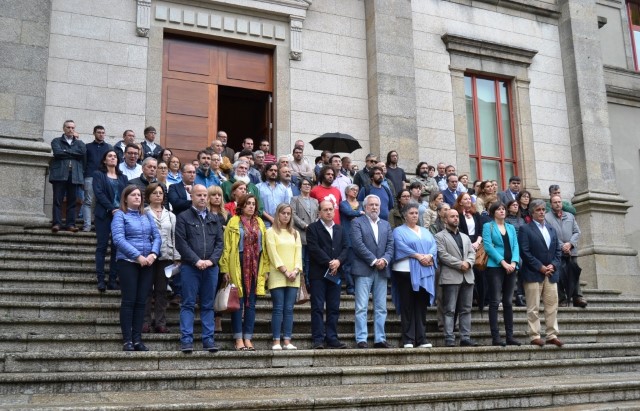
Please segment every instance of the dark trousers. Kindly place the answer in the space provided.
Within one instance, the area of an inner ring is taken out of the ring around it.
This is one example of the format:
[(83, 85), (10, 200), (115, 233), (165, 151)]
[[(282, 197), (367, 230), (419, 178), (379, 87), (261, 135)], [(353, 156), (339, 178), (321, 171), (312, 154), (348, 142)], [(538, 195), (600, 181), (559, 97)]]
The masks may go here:
[(152, 311), (153, 311), (155, 323), (154, 322), (155, 327), (166, 326), (167, 290), (167, 279), (165, 275), (164, 269), (173, 263), (169, 260), (158, 260), (153, 264), (152, 277), (153, 278), (145, 306), (144, 322), (150, 325), (152, 324)]
[(502, 302), (506, 337), (513, 338), (513, 310), (512, 301), (516, 280), (516, 273), (508, 274), (503, 267), (490, 267), (485, 271), (488, 287), (488, 292), (490, 300), (489, 305), (489, 319), (492, 338), (495, 342), (500, 339), (500, 335), (498, 325), (498, 310), (500, 302)]
[[(111, 239), (111, 224), (112, 218), (110, 215), (105, 219), (96, 217), (95, 222), (97, 242), (95, 258), (96, 258), (96, 271), (98, 283), (105, 280), (105, 274), (104, 270), (105, 266), (105, 260), (107, 248)], [(116, 260), (116, 246), (111, 242), (110, 268), (109, 283), (115, 285), (117, 278), (116, 269), (117, 265)]]
[[(338, 343), (337, 324), (339, 317), (339, 311), (341, 286), (323, 278), (310, 280), (311, 286), (310, 294), (312, 337), (314, 346), (319, 345), (325, 342), (329, 345)], [(325, 308), (326, 303), (326, 321), (323, 321)]]
[(418, 346), (426, 343), (425, 332), (425, 327), (426, 313), (429, 300), (429, 295), (424, 288), (420, 288), (416, 293), (412, 287), (410, 273), (406, 272), (393, 271), (393, 277), (395, 277), (397, 283), (399, 296), (401, 302), (400, 306), (401, 316), (402, 338), (403, 344), (411, 344)]
[(61, 217), (61, 212), (62, 204), (66, 196), (67, 203), (66, 206), (66, 227), (70, 227), (75, 226), (76, 218), (76, 191), (79, 185), (72, 183), (72, 176), (69, 172), (69, 177), (67, 181), (56, 181), (52, 182), (53, 194), (53, 202), (52, 213), (53, 225), (62, 226)]
[[(561, 260), (561, 265), (560, 278), (558, 284), (558, 291), (559, 301), (567, 300), (569, 301), (575, 298), (582, 297), (580, 282), (580, 276), (571, 276), (569, 273), (568, 263), (572, 262), (577, 265), (577, 257), (573, 256), (567, 257), (563, 256)], [(572, 290), (572, 295), (567, 298), (566, 291), (568, 289)]]
[(355, 294), (355, 283), (352, 274), (352, 268), (353, 254), (351, 245), (348, 249), (347, 257), (345, 261), (341, 266), (342, 276), (346, 286), (346, 290), (348, 294)]
[(124, 342), (141, 342), (141, 333), (144, 316), (145, 304), (152, 280), (152, 266), (147, 266), (143, 267), (138, 264), (123, 260), (119, 260), (117, 264), (120, 275), (121, 295), (120, 324)]

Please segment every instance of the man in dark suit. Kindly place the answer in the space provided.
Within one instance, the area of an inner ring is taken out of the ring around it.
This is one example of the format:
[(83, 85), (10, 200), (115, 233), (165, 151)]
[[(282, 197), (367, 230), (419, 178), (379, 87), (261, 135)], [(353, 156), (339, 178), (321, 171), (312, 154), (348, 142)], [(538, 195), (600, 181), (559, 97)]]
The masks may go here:
[(143, 150), (142, 157), (141, 161), (148, 157), (152, 157), (158, 159), (163, 150), (163, 147), (155, 142), (157, 132), (155, 128), (151, 126), (144, 128), (144, 138), (141, 145)]
[(195, 167), (192, 163), (183, 164), (182, 171), (182, 182), (170, 185), (169, 188), (168, 199), (173, 208), (173, 212), (176, 216), (191, 207), (192, 202), (190, 193), (194, 184), (196, 173)]
[(509, 187), (504, 191), (497, 194), (501, 202), (506, 205), (511, 201), (516, 199), (516, 195), (517, 196), (521, 189), (521, 178), (518, 176), (511, 176), (509, 180)]
[(461, 193), (458, 189), (458, 178), (456, 174), (450, 174), (446, 177), (447, 185), (447, 189), (441, 191), (444, 201), (449, 204), (451, 208), (453, 208), (457, 198)]
[[(346, 344), (338, 340), (337, 329), (337, 324), (339, 316), (340, 294), (341, 290), (339, 269), (346, 259), (348, 250), (341, 225), (335, 225), (333, 220), (335, 211), (333, 203), (327, 199), (319, 204), (319, 220), (308, 225), (306, 232), (307, 247), (310, 258), (309, 277), (311, 289), (311, 320), (313, 344), (313, 349), (323, 349), (326, 341), (327, 348), (346, 348)], [(323, 320), (325, 304), (326, 304), (326, 321), (323, 325)]]
[(367, 339), (367, 313), (369, 294), (373, 294), (374, 316), (374, 348), (389, 348), (384, 329), (387, 313), (386, 303), (387, 291), (387, 280), (390, 276), (389, 265), (393, 256), (393, 236), (390, 224), (379, 217), (381, 201), (377, 195), (368, 195), (364, 200), (365, 215), (355, 218), (351, 224), (351, 236), (354, 259), (352, 266), (352, 274), (355, 284), (355, 329), (357, 348), (368, 348)]
[(518, 239), (522, 261), (522, 266), (520, 273), (524, 286), (527, 304), (528, 332), (531, 343), (538, 346), (545, 346), (545, 341), (540, 336), (539, 303), (542, 295), (544, 307), (546, 329), (546, 342), (560, 347), (564, 344), (557, 338), (558, 332), (557, 312), (558, 308), (558, 298), (557, 285), (559, 278), (559, 270), (561, 261), (562, 249), (556, 232), (550, 225), (545, 223), (546, 206), (544, 200), (533, 200), (529, 206), (533, 222), (521, 227), (518, 233)]

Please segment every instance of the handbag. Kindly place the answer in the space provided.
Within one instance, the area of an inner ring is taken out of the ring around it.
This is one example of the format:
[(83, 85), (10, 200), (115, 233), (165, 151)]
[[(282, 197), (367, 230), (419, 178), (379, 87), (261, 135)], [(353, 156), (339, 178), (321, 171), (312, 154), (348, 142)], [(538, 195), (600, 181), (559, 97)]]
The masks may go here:
[(301, 275), (300, 282), (300, 286), (298, 289), (295, 305), (301, 305), (306, 303), (310, 300), (310, 296), (308, 290), (307, 291), (304, 275)]
[(482, 271), (482, 270), (486, 270), (487, 266), (488, 259), (488, 255), (485, 250), (483, 243), (481, 243), (476, 251), (476, 257), (474, 265), (474, 269), (475, 268)]
[(240, 301), (238, 292), (238, 288), (234, 284), (228, 283), (225, 287), (221, 288), (217, 293), (214, 303), (214, 311), (218, 313), (232, 313), (240, 309)]

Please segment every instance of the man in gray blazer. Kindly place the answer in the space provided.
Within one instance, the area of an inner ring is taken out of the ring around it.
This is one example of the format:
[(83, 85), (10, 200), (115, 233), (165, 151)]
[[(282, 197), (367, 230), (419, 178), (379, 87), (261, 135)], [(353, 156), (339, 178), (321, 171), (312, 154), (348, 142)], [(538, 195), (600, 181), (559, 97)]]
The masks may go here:
[(355, 218), (351, 224), (351, 236), (354, 259), (352, 266), (352, 274), (355, 284), (355, 329), (357, 348), (368, 348), (367, 339), (367, 313), (369, 294), (373, 294), (374, 316), (374, 348), (389, 348), (386, 339), (384, 328), (387, 312), (386, 304), (387, 298), (387, 280), (390, 276), (389, 266), (393, 256), (393, 241), (392, 228), (388, 222), (379, 218), (380, 208), (380, 198), (375, 195), (368, 195), (364, 200), (365, 215)]
[(454, 326), (456, 309), (459, 317), (460, 346), (478, 346), (477, 342), (470, 338), (471, 324), (471, 311), (473, 295), (474, 281), (473, 265), (475, 261), (475, 251), (468, 236), (458, 230), (459, 216), (456, 210), (450, 209), (445, 216), (446, 229), (435, 235), (440, 263), (440, 284), (443, 290), (444, 326), (445, 346), (450, 347), (455, 346)]

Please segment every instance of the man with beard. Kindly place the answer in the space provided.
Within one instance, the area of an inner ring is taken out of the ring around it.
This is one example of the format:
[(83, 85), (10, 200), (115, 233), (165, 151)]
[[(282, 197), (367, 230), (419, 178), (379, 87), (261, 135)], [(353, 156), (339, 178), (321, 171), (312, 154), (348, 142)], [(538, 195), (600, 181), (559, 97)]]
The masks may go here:
[(211, 171), (211, 155), (209, 151), (205, 150), (201, 150), (198, 154), (197, 159), (198, 157), (199, 166), (196, 171), (195, 184), (203, 185), (207, 188), (213, 185), (220, 186), (220, 181), (213, 171)]
[(237, 160), (233, 166), (233, 173), (231, 177), (221, 185), (223, 191), (224, 201), (226, 203), (231, 201), (231, 188), (236, 181), (243, 181), (246, 185), (246, 192), (255, 195), (258, 202), (258, 215), (262, 215), (263, 207), (262, 202), (260, 199), (260, 193), (255, 184), (251, 183), (248, 173), (250, 164), (247, 160)]
[(393, 150), (387, 153), (386, 170), (386, 178), (392, 183), (396, 190), (400, 190), (404, 189), (406, 180), (407, 180), (405, 171), (402, 168), (398, 167), (398, 163), (399, 157), (397, 151)]
[(278, 173), (278, 177), (281, 184), (288, 190), (290, 198), (300, 195), (300, 190), (298, 187), (298, 185), (293, 183), (292, 175), (291, 171), (289, 167), (284, 166), (279, 168)]
[(263, 182), (257, 184), (263, 204), (264, 211), (263, 209), (262, 217), (267, 228), (273, 224), (276, 217), (276, 208), (282, 203), (288, 204), (291, 199), (289, 192), (278, 180), (278, 168), (277, 164), (271, 164), (266, 166), (263, 176)]
[[(310, 197), (314, 198), (320, 203), (325, 200), (331, 201), (334, 205), (334, 210), (338, 208), (340, 203), (342, 200), (342, 196), (340, 192), (337, 188), (332, 186), (335, 176), (335, 172), (331, 166), (323, 166), (319, 173), (319, 178), (320, 184), (311, 190)], [(336, 224), (340, 224), (340, 213), (334, 213), (334, 221)]]
[(417, 182), (421, 184), (421, 196), (426, 197), (427, 201), (431, 193), (436, 191), (440, 191), (437, 183), (434, 178), (430, 176), (429, 171), (429, 165), (425, 162), (421, 162), (417, 165), (415, 174), (417, 175), (411, 179), (411, 183)]
[(380, 202), (379, 217), (386, 221), (388, 220), (389, 212), (394, 206), (393, 196), (390, 189), (383, 185), (384, 175), (383, 169), (377, 166), (373, 166), (370, 170), (370, 183), (368, 186), (364, 186), (360, 191), (358, 195), (358, 200), (362, 202), (366, 196), (373, 195), (378, 197)]
[(310, 179), (312, 179), (314, 174), (313, 170), (306, 160), (305, 160), (303, 154), (303, 149), (297, 146), (293, 150), (292, 155), (293, 159), (290, 163), (291, 170), (293, 176), (299, 179), (303, 177)]

